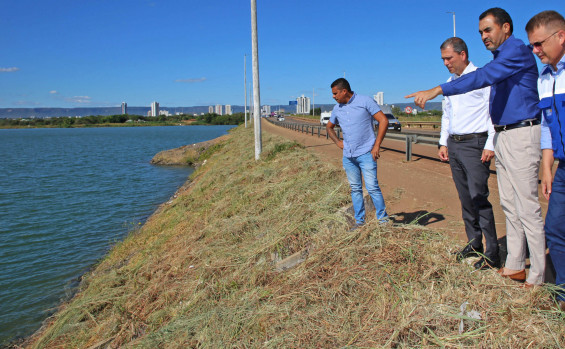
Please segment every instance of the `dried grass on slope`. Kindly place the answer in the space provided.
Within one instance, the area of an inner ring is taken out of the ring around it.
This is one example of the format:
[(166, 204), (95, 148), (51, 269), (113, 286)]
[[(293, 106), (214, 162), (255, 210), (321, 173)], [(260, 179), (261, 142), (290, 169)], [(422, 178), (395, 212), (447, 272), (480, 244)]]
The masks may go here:
[[(33, 347), (71, 348), (108, 347), (180, 348), (193, 347), (219, 348), (224, 347), (403, 347), (426, 346), (504, 348), (513, 347), (558, 348), (565, 340), (563, 313), (546, 309), (551, 305), (546, 289), (523, 290), (511, 282), (502, 280), (493, 272), (472, 272), (468, 265), (455, 263), (448, 251), (454, 243), (442, 235), (415, 225), (392, 227), (370, 222), (360, 230), (349, 232), (345, 218), (335, 213), (349, 202), (347, 182), (342, 172), (326, 165), (296, 144), (265, 135), (263, 160), (254, 162), (252, 130), (239, 128), (194, 176), (194, 181), (170, 204), (165, 206), (138, 231), (116, 247), (85, 280), (79, 294), (56, 315), (50, 324), (35, 340)], [(285, 272), (274, 271), (273, 255), (283, 258), (306, 248), (310, 251), (305, 262)], [(469, 302), (467, 309), (480, 313), (480, 321), (460, 314), (460, 304)], [(458, 334), (461, 318), (464, 322), (464, 333)]]

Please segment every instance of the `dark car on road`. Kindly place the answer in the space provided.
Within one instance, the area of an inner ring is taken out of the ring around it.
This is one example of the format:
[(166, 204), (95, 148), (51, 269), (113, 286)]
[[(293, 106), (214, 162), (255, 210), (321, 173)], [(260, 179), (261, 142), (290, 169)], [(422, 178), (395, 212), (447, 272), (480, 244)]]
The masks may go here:
[[(384, 113), (387, 118), (389, 123), (388, 126), (388, 130), (393, 130), (399, 132), (401, 132), (401, 124), (399, 120), (391, 113)], [(374, 120), (373, 121), (375, 130), (377, 130), (378, 126), (378, 121)]]

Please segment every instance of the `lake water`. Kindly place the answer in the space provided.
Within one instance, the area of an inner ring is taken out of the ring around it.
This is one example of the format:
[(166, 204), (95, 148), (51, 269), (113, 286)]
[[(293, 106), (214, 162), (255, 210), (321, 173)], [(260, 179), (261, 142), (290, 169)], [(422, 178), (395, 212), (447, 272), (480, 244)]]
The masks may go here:
[(138, 226), (162, 203), (169, 199), (193, 171), (189, 168), (156, 166), (148, 164), (152, 157), (159, 151), (216, 138), (234, 126), (179, 126), (175, 127), (134, 127), (67, 129), (28, 129), (0, 130), (0, 346), (17, 337), (28, 335), (38, 328), (43, 320), (64, 300), (70, 296), (78, 278), (106, 253), (115, 241), (120, 240), (134, 227)]

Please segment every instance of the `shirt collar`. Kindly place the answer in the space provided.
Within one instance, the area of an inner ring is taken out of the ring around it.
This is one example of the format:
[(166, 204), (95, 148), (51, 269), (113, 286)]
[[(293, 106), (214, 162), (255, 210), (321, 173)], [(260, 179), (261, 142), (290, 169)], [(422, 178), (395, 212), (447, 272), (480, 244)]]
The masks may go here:
[(542, 71), (541, 75), (550, 74), (556, 74), (560, 71), (564, 69), (565, 69), (565, 54), (557, 64), (557, 70), (554, 70), (552, 66), (550, 64), (546, 65)]
[(356, 94), (354, 91), (353, 94), (347, 103), (343, 104), (340, 104), (340, 105), (344, 106), (342, 105), (350, 104), (352, 103), (356, 96)]
[(469, 63), (464, 70), (461, 75), (453, 74), (452, 73), (453, 79), (457, 79), (458, 78), (462, 75), (464, 75), (474, 70), (475, 68), (475, 67), (472, 62), (469, 62)]
[(512, 34), (495, 50), (492, 53), (495, 58), (496, 58), (501, 50), (504, 49), (505, 46), (510, 45), (511, 45), (509, 42), (516, 40), (513, 34)]

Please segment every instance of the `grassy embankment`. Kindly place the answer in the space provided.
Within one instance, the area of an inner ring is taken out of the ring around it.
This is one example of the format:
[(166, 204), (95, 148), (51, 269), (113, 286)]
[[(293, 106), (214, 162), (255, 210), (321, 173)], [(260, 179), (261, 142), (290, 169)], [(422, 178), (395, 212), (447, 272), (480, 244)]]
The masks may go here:
[[(564, 314), (550, 308), (551, 303), (546, 289), (524, 290), (511, 281), (503, 280), (493, 271), (472, 273), (472, 266), (455, 262), (449, 251), (456, 244), (444, 235), (416, 225), (380, 226), (372, 220), (360, 230), (350, 231), (345, 217), (337, 212), (349, 203), (348, 186), (342, 170), (330, 167), (297, 144), (265, 134), (262, 159), (255, 162), (252, 130), (239, 127), (212, 153), (206, 151), (207, 162), (193, 174), (193, 181), (179, 191), (177, 197), (158, 210), (139, 231), (133, 232), (86, 276), (76, 297), (63, 307), (29, 346), (37, 348), (170, 347), (242, 348), (247, 347), (275, 348), (396, 347), (436, 346), (457, 347), (543, 348), (558, 347), (565, 342)], [(276, 268), (276, 262), (299, 251), (306, 260), (292, 269), (282, 271)], [(468, 301), (467, 310), (461, 314), (460, 305)], [(475, 320), (473, 310), (481, 317)]]

